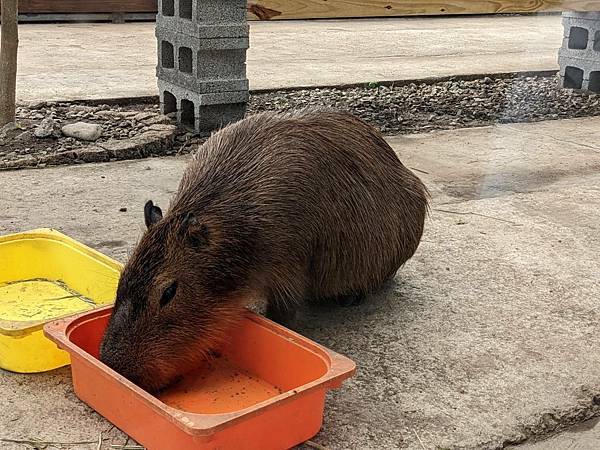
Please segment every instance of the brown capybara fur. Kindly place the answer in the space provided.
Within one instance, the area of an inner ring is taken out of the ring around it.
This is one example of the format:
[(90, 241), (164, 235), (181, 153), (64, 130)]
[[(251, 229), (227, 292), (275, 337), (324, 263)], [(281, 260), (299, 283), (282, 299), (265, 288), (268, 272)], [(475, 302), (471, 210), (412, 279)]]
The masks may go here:
[(181, 374), (193, 368), (223, 343), (250, 303), (266, 299), (268, 313), (277, 319), (304, 299), (318, 299), (360, 296), (378, 288), (414, 254), (422, 235), (428, 200), (426, 188), (401, 162), (377, 130), (349, 114), (323, 111), (305, 111), (288, 115), (258, 114), (222, 129), (201, 146), (187, 168), (166, 215), (149, 201), (145, 207), (146, 231), (126, 265), (119, 283), (115, 308), (101, 346), (101, 360), (148, 391), (162, 388)]

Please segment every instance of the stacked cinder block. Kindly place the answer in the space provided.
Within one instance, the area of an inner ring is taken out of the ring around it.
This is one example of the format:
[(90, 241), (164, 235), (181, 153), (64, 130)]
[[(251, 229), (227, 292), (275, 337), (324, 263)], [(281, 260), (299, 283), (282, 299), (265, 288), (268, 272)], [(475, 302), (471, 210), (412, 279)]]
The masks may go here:
[(564, 36), (563, 45), (559, 53), (559, 59), (561, 82), (562, 87), (567, 88), (586, 90), (593, 92), (600, 92), (600, 12), (564, 12), (563, 16)]
[(249, 29), (246, 19), (246, 0), (159, 0), (156, 33), (158, 48), (157, 78), (160, 95), (161, 111), (164, 115), (176, 111), (179, 123), (201, 133), (210, 131), (244, 117), (248, 98), (248, 81), (246, 77), (246, 51), (249, 46)]

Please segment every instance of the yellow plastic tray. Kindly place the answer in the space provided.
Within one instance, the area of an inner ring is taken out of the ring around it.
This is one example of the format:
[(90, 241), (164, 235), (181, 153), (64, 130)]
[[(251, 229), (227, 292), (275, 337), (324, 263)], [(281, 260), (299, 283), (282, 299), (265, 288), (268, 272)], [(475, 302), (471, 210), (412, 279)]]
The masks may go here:
[(0, 237), (0, 367), (7, 370), (24, 373), (42, 372), (69, 364), (69, 356), (44, 337), (42, 328), (47, 322), (107, 305), (113, 303), (122, 265), (108, 257), (52, 229), (39, 229)]

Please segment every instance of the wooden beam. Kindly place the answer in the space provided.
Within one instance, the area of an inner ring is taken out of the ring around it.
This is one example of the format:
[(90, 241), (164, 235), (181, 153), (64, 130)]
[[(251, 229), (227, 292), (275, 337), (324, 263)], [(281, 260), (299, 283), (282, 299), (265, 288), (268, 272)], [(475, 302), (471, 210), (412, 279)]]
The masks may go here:
[[(253, 20), (274, 20), (297, 19), (378, 17), (391, 17), (427, 15), (480, 14), (511, 13), (556, 12), (568, 10), (587, 11), (600, 11), (600, 0), (450, 0), (444, 1), (426, 0), (256, 0), (248, 0), (248, 19)], [(68, 14), (104, 13), (157, 13), (157, 0), (19, 0), (19, 11), (23, 14), (63, 13)]]
[(32, 13), (36, 14), (47, 13), (101, 13), (124, 12), (157, 12), (157, 0), (19, 0), (19, 13), (23, 14)]
[(445, 1), (425, 0), (414, 0), (410, 1), (400, 0), (249, 0), (249, 12), (251, 20), (272, 20), (326, 18), (390, 17), (424, 15), (480, 14), (511, 13), (556, 12), (566, 10), (589, 11), (600, 11), (600, 0), (449, 0)]

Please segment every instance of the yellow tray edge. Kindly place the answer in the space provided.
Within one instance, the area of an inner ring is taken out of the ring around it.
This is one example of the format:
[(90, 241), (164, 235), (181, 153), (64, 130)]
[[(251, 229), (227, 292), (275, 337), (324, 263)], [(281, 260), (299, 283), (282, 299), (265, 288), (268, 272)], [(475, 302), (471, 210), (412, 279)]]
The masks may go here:
[[(50, 239), (64, 243), (111, 267), (120, 272), (124, 268), (122, 264), (115, 260), (56, 230), (51, 228), (40, 228), (32, 230), (0, 236), (0, 243), (18, 240), (41, 238)], [(18, 337), (30, 334), (43, 328), (45, 324), (53, 321), (62, 319), (71, 315), (71, 313), (63, 316), (58, 316), (54, 318), (46, 320), (15, 322), (0, 319), (0, 334), (13, 337)], [(98, 308), (104, 307), (108, 305), (98, 305)]]

